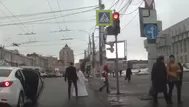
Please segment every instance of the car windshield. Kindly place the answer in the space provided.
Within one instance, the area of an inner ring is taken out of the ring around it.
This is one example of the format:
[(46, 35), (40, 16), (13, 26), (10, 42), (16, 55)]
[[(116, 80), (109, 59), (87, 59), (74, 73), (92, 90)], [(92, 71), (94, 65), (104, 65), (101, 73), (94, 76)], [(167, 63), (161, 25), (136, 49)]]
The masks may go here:
[(8, 77), (10, 74), (12, 70), (4, 69), (0, 69), (0, 77)]

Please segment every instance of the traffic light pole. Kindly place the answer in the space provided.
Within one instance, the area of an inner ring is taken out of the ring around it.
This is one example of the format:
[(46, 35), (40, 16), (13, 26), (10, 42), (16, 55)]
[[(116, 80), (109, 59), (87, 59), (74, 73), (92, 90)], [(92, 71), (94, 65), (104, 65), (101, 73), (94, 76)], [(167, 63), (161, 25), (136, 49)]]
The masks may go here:
[(116, 49), (116, 53), (115, 66), (116, 77), (117, 85), (117, 94), (120, 94), (119, 82), (119, 78), (118, 71), (119, 73), (118, 66), (118, 48), (117, 44), (118, 46), (117, 41), (118, 43), (117, 38), (118, 35), (115, 35), (115, 41)]
[[(99, 57), (100, 61), (99, 59), (100, 63), (100, 66), (104, 65), (103, 64), (103, 57), (102, 46), (102, 42), (103, 30), (104, 30), (102, 26), (99, 26)], [(102, 0), (99, 0), (99, 9), (102, 10), (103, 9), (102, 6)]]

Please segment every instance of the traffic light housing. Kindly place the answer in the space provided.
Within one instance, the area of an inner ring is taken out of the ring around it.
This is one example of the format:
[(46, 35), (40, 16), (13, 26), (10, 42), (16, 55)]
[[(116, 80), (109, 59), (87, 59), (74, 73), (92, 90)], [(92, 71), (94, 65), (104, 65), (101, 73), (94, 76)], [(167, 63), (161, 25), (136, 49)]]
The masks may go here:
[(118, 12), (114, 12), (113, 15), (113, 31), (115, 35), (118, 35), (120, 32), (120, 14)]

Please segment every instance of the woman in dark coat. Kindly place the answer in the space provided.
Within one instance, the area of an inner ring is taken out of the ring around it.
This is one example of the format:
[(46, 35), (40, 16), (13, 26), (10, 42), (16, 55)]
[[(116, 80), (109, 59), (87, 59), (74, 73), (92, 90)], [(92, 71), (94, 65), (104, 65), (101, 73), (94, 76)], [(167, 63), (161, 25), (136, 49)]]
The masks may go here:
[(152, 81), (153, 93), (153, 97), (154, 103), (158, 103), (157, 96), (158, 98), (158, 93), (163, 92), (164, 96), (165, 99), (167, 104), (170, 103), (168, 99), (167, 86), (166, 87), (167, 81), (167, 76), (166, 67), (164, 63), (164, 58), (165, 57), (161, 56), (159, 57), (158, 57), (156, 62), (153, 65), (151, 77)]

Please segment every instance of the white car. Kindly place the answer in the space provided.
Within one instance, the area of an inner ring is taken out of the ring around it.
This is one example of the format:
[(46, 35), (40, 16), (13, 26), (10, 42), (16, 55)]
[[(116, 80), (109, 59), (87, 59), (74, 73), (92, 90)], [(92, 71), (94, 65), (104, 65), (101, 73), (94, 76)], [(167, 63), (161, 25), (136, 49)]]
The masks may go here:
[(16, 107), (18, 106), (19, 107), (23, 107), (24, 103), (24, 90), (23, 85), (22, 85), (25, 79), (22, 73), (21, 74), (21, 70), (20, 68), (4, 67), (0, 67), (0, 97), (1, 101), (0, 99), (0, 104), (5, 105)]
[(45, 77), (47, 76), (47, 73), (43, 72), (42, 73), (41, 71), (40, 76)]
[[(24, 107), (24, 105), (28, 100), (35, 101), (37, 100), (37, 97), (35, 96), (38, 96), (42, 89), (40, 85), (42, 82), (39, 77), (40, 77), (39, 74), (27, 70), (21, 69), (23, 68), (13, 67), (0, 67), (0, 107), (8, 106), (17, 107)], [(32, 86), (29, 82), (32, 82), (30, 81), (34, 81)], [(36, 83), (37, 80), (37, 82), (41, 81), (41, 83)], [(35, 77), (39, 79), (35, 80), (37, 79), (34, 80)], [(37, 90), (38, 91), (33, 91), (33, 90)], [(37, 84), (39, 85), (36, 85)]]

